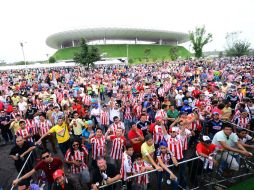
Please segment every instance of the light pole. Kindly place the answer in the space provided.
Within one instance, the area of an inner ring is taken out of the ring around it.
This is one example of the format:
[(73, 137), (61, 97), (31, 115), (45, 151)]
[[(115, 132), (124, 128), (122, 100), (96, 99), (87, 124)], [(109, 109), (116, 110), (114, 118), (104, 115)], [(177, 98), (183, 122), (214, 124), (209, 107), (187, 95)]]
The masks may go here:
[(128, 62), (128, 53), (129, 55), (128, 48), (128, 44), (126, 44), (126, 48), (127, 60), (127, 64)]
[(24, 50), (24, 43), (22, 42), (20, 42), (20, 46), (21, 46), (24, 60), (25, 66), (26, 64), (26, 62)]

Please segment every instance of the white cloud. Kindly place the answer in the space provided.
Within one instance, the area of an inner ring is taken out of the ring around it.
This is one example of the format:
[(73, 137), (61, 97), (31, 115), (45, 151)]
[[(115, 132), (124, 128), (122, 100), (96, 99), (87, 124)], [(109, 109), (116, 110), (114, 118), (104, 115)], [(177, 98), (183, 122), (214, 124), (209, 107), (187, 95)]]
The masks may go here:
[(213, 42), (206, 46), (204, 50), (223, 50), (225, 43), (225, 33), (235, 31), (242, 31), (242, 38), (249, 40), (254, 48), (254, 27), (253, 29), (254, 22), (252, 14), (252, 9), (254, 6), (254, 1), (250, 0), (242, 0), (222, 1), (216, 0), (212, 1), (204, 0), (182, 0), (178, 1), (158, 0), (154, 1), (132, 0), (95, 0), (91, 1), (77, 0), (70, 1), (68, 0), (21, 0), (0, 1), (1, 10), (0, 15), (1, 30), (0, 35), (0, 60), (14, 61), (23, 60), (21, 48), (19, 42), (23, 41), (27, 42), (24, 47), (25, 53), (28, 60), (39, 60), (46, 59), (47, 52), (51, 54), (56, 51), (46, 46), (45, 41), (50, 34), (70, 28), (91, 27), (97, 26), (134, 27), (154, 28), (186, 32), (195, 28), (196, 26), (205, 25), (208, 32), (213, 33)]

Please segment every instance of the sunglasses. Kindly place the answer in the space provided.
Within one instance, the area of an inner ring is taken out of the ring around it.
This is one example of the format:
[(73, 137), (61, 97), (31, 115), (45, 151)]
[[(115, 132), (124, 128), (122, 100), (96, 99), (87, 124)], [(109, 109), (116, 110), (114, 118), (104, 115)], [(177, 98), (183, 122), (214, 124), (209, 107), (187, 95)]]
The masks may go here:
[(74, 144), (71, 146), (75, 147), (80, 145), (79, 144)]
[(45, 159), (50, 157), (50, 155), (48, 155), (44, 157), (41, 158), (44, 160), (45, 160)]

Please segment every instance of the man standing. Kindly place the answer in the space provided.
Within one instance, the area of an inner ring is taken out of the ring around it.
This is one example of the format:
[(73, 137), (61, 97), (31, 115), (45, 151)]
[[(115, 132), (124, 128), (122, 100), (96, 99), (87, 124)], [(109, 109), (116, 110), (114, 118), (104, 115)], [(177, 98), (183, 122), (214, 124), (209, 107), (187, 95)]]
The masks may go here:
[(141, 146), (144, 140), (144, 138), (143, 134), (141, 130), (137, 128), (137, 126), (135, 122), (131, 122), (131, 129), (128, 134), (128, 137), (133, 147), (134, 151), (134, 153), (141, 153)]
[(149, 133), (148, 132), (151, 122), (147, 120), (147, 115), (145, 114), (141, 114), (140, 122), (139, 120), (137, 123), (138, 130), (139, 129), (141, 129), (143, 133), (143, 136), (145, 136)]
[(51, 190), (52, 185), (54, 181), (53, 177), (53, 173), (58, 169), (60, 169), (63, 167), (63, 163), (60, 158), (56, 157), (52, 157), (48, 150), (44, 150), (41, 155), (41, 161), (29, 172), (24, 175), (18, 179), (15, 179), (13, 182), (13, 186), (15, 186), (21, 181), (28, 178), (34, 174), (39, 170), (41, 170), (45, 173), (48, 184), (48, 190)]
[[(98, 157), (97, 160), (97, 166), (98, 166), (95, 171), (92, 178), (92, 185), (91, 185), (93, 190), (98, 190), (101, 185), (109, 184), (109, 185), (116, 181), (120, 180), (121, 178), (121, 176), (117, 170), (114, 165), (108, 164), (107, 164), (105, 159), (102, 157)], [(116, 190), (115, 185), (104, 188), (106, 190)]]
[(2, 135), (3, 139), (4, 137), (5, 142), (4, 142), (5, 144), (9, 142), (12, 142), (13, 138), (12, 131), (11, 133), (10, 127), (11, 119), (10, 121), (10, 116), (7, 116), (5, 111), (2, 110), (1, 112), (0, 119), (0, 127)]

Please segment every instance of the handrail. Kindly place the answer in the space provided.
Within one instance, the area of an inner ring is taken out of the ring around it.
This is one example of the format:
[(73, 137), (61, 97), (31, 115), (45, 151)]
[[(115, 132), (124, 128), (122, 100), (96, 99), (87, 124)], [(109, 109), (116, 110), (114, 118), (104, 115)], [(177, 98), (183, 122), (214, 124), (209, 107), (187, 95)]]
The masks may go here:
[[(17, 177), (16, 178), (16, 179), (20, 179), (19, 178), (25, 167), (33, 151), (33, 149), (29, 154), (27, 158), (20, 171)], [(13, 190), (14, 187), (13, 184), (10, 190)]]
[[(127, 180), (137, 177), (151, 173), (158, 171), (155, 169), (141, 173), (130, 176), (125, 179)], [(202, 156), (199, 156), (186, 160), (179, 162), (178, 165), (179, 165), (195, 160), (200, 158)], [(120, 182), (123, 180), (120, 180), (116, 181), (110, 184), (106, 184), (99, 187), (99, 189), (104, 188), (110, 185), (112, 185), (116, 183)], [(166, 166), (169, 168), (174, 166), (174, 164), (170, 164), (172, 165)]]

